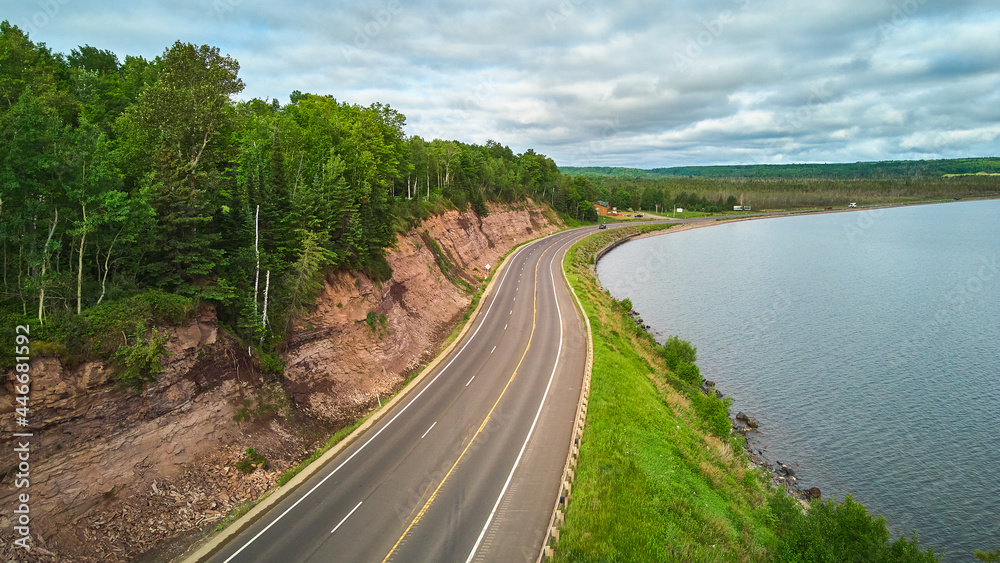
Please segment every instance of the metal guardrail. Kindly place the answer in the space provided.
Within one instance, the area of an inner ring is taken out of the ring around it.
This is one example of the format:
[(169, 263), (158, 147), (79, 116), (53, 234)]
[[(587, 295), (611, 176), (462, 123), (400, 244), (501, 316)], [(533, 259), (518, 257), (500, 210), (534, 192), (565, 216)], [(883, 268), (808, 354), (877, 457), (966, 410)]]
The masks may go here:
[(569, 281), (564, 267), (562, 269), (563, 278), (586, 325), (587, 345), (587, 357), (582, 386), (575, 419), (575, 426), (572, 435), (568, 454), (564, 467), (559, 493), (557, 497), (541, 549), (537, 559), (538, 563), (550, 559), (554, 556), (555, 543), (559, 540), (560, 530), (565, 518), (565, 511), (570, 501), (572, 494), (572, 485), (575, 475), (580, 445), (585, 424), (590, 388), (593, 359), (593, 344), (590, 321), (582, 304)]

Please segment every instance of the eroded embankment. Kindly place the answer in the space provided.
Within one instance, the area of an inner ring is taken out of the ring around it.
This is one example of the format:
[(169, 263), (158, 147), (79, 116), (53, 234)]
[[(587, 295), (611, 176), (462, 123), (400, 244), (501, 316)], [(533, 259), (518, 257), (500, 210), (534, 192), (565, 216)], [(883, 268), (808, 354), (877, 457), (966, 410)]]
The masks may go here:
[[(108, 365), (94, 361), (69, 369), (57, 357), (40, 355), (32, 359), (31, 416), (30, 553), (14, 546), (11, 508), (22, 491), (14, 487), (14, 372), (8, 373), (0, 395), (0, 486), (0, 555), (7, 561), (83, 561), (168, 560), (215, 525), (227, 512), (264, 494), (284, 471), (299, 461), (338, 428), (353, 422), (403, 385), (408, 375), (432, 358), (466, 311), (485, 270), (519, 242), (556, 230), (555, 221), (531, 204), (516, 209), (494, 207), (486, 218), (452, 211), (428, 220), (399, 239), (387, 258), (394, 271), (393, 278), (379, 285), (356, 273), (334, 272), (328, 276), (314, 311), (297, 321), (281, 357), (287, 363), (283, 377), (262, 373), (259, 360), (219, 324), (212, 306), (204, 306), (188, 324), (162, 329), (172, 336), (159, 380), (139, 395), (118, 386)], [(250, 446), (267, 461), (267, 466), (245, 474), (236, 468)]]

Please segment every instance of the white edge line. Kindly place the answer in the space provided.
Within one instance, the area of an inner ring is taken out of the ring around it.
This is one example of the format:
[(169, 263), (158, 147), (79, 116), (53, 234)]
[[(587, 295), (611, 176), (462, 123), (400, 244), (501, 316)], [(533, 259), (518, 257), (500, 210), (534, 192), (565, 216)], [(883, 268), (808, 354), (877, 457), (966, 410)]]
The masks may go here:
[[(500, 290), (510, 269), (507, 268), (495, 291), (490, 305), (482, 317), (479, 325), (463, 346), (441, 370), (427, 384), (413, 399), (402, 408), (380, 429), (352, 454), (311, 489), (248, 541), (228, 558), (223, 563), (228, 563), (266, 532), (305, 499), (350, 461), (387, 428), (421, 396), (450, 366), (464, 351), (474, 338), (484, 324)], [(525, 246), (515, 254), (515, 256), (524, 250)]]
[(331, 530), (330, 534), (333, 534), (361, 505), (363, 501), (357, 504), (335, 527)]
[(563, 324), (555, 284), (555, 279), (553, 275), (552, 284), (558, 316), (560, 320), (560, 345), (557, 351), (556, 359), (545, 390), (533, 421), (512, 468), (488, 518), (465, 563), (470, 563), (474, 558), (485, 535), (507, 490), (535, 428), (554, 378), (560, 360), (563, 338)]
[(435, 421), (425, 432), (421, 437), (420, 439), (423, 439), (430, 431), (435, 426), (437, 421)]

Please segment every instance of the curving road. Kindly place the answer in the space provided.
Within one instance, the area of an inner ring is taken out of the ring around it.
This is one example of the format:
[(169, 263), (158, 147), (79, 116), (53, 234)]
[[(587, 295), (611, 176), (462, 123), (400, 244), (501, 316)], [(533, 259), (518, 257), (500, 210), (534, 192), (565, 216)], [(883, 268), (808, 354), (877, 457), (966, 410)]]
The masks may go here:
[(512, 254), (495, 276), (494, 286), (464, 340), (391, 411), (297, 490), (217, 552), (211, 561), (219, 563), (243, 562), (466, 561), (536, 561), (557, 496), (574, 424), (586, 359), (585, 326), (562, 278), (561, 261), (567, 247), (594, 228), (566, 231), (531, 243)]

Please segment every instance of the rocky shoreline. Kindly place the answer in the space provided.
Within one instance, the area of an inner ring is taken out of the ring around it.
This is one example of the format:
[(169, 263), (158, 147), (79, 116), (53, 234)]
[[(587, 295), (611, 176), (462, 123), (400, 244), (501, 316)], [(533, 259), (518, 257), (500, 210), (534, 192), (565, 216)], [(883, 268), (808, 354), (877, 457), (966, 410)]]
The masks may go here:
[[(740, 410), (731, 420), (733, 430), (743, 435), (745, 439), (744, 450), (752, 467), (763, 469), (768, 476), (773, 486), (783, 490), (790, 496), (799, 500), (804, 506), (808, 506), (809, 501), (816, 499), (821, 499), (821, 490), (817, 487), (803, 488), (799, 483), (797, 464), (793, 467), (778, 460), (770, 461), (765, 453), (766, 446), (762, 447), (756, 444), (752, 437), (758, 432), (759, 421)], [(719, 391), (712, 380), (703, 379), (699, 390), (707, 396), (714, 392), (718, 398), (722, 399), (726, 396)], [(648, 332), (652, 329), (649, 325), (644, 323), (638, 312), (630, 309), (629, 314), (638, 328)]]
[[(803, 488), (799, 483), (797, 463), (792, 466), (776, 460), (772, 463), (766, 456), (764, 449), (752, 442), (753, 434), (757, 432), (759, 424), (757, 420), (740, 411), (732, 420), (734, 430), (740, 433), (745, 437), (744, 450), (751, 464), (756, 468), (763, 468), (769, 477), (773, 486), (783, 489), (791, 496), (807, 503), (808, 501), (821, 498), (821, 490), (817, 487)], [(701, 388), (706, 389), (706, 383), (711, 383), (714, 390), (714, 382), (706, 381)]]

